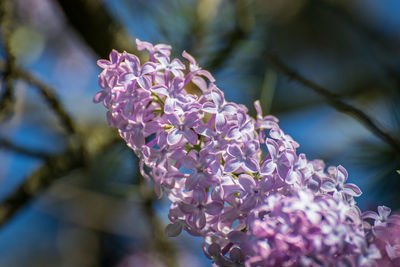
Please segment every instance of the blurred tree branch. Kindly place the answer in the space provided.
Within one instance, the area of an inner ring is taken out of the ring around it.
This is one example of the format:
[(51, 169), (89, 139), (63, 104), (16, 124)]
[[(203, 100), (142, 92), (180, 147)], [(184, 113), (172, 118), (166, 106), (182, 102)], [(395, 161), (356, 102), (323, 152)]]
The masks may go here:
[(138, 52), (133, 44), (132, 38), (128, 35), (123, 27), (113, 19), (104, 5), (101, 0), (78, 0), (74, 1), (66, 0), (58, 0), (59, 5), (63, 10), (71, 26), (77, 31), (87, 44), (96, 54), (102, 58), (107, 58), (112, 49), (122, 51), (126, 50), (132, 53)]
[[(24, 70), (20, 67), (15, 67), (14, 72), (14, 79), (21, 79), (38, 89), (40, 94), (58, 118), (68, 134), (73, 135), (77, 134), (77, 128), (73, 120), (63, 106), (61, 102), (57, 97), (55, 93), (55, 89), (46, 84), (29, 72)], [(0, 61), (0, 70), (5, 70), (6, 67), (4, 63)]]
[(44, 165), (30, 175), (18, 188), (14, 193), (6, 198), (2, 203), (0, 207), (0, 227), (4, 225), (7, 221), (15, 215), (19, 209), (20, 209), (31, 200), (55, 181), (55, 180), (71, 170), (82, 166), (84, 162), (79, 154), (74, 150), (69, 149), (61, 154), (50, 157), (46, 159)]
[(341, 99), (339, 95), (333, 93), (321, 86), (313, 82), (302, 76), (288, 66), (280, 60), (280, 58), (274, 55), (270, 54), (269, 59), (272, 64), (283, 73), (290, 78), (305, 86), (306, 87), (311, 89), (318, 94), (324, 97), (327, 102), (337, 110), (344, 113), (348, 114), (360, 121), (363, 125), (375, 135), (391, 147), (398, 157), (400, 157), (400, 145), (399, 141), (394, 138), (381, 126), (372, 118), (368, 116), (365, 112), (345, 102)]
[(0, 148), (4, 148), (4, 149), (18, 153), (24, 155), (28, 156), (33, 157), (44, 159), (48, 159), (51, 155), (46, 153), (28, 149), (27, 148), (13, 143), (3, 137), (1, 137), (0, 140)]
[[(67, 148), (65, 151), (57, 155), (53, 155), (50, 157), (45, 158), (45, 162), (39, 169), (35, 171), (28, 177), (25, 180), (12, 195), (8, 196), (1, 204), (0, 209), (0, 228), (19, 211), (22, 207), (47, 188), (56, 180), (74, 169), (80, 168), (85, 166), (87, 161), (86, 157), (88, 156), (72, 146)], [(102, 152), (121, 140), (120, 138), (108, 138), (91, 151), (89, 156), (94, 158), (96, 154), (104, 153)]]
[(63, 106), (61, 102), (58, 98), (55, 93), (55, 89), (46, 84), (37, 78), (29, 72), (25, 71), (21, 68), (16, 68), (16, 78), (20, 78), (38, 89), (40, 94), (46, 102), (48, 106), (52, 109), (54, 113), (58, 118), (60, 122), (65, 129), (68, 134), (73, 135), (77, 135), (77, 127), (74, 121)]
[(233, 28), (230, 32), (224, 34), (221, 39), (227, 44), (207, 63), (206, 70), (214, 71), (223, 65), (224, 63), (234, 51), (239, 44), (241, 40), (243, 40), (248, 36), (251, 31), (251, 27), (249, 21), (250, 12), (247, 7), (248, 3), (244, 0), (235, 0), (235, 16), (236, 14), (235, 24)]
[[(387, 77), (393, 81), (396, 88), (398, 91), (400, 88), (400, 73), (398, 69), (397, 69), (387, 61), (387, 58), (393, 59), (394, 55), (395, 56), (393, 52), (396, 47), (396, 43), (388, 37), (381, 33), (373, 29), (348, 10), (342, 5), (333, 4), (328, 1), (315, 1), (321, 8), (329, 9), (331, 11), (342, 20), (346, 21), (351, 26), (369, 43), (372, 44), (373, 52), (374, 56), (377, 61), (382, 67)], [(382, 57), (385, 55), (386, 59)]]
[(0, 4), (0, 14), (1, 18), (0, 23), (1, 33), (1, 37), (3, 44), (6, 61), (2, 79), (3, 79), (2, 86), (4, 89), (0, 97), (0, 122), (4, 119), (8, 117), (13, 111), (13, 102), (14, 98), (13, 87), (13, 80), (15, 64), (15, 57), (11, 51), (10, 42), (12, 23), (13, 9), (13, 5), (12, 1), (8, 0), (3, 0)]

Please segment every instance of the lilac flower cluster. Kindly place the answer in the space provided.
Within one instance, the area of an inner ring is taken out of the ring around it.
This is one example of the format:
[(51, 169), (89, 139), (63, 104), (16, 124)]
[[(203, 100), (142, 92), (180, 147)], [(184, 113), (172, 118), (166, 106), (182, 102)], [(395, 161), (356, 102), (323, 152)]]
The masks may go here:
[(153, 181), (156, 193), (161, 197), (164, 191), (171, 201), (169, 216), (171, 222), (166, 229), (168, 236), (177, 236), (184, 229), (191, 235), (204, 237), (203, 249), (206, 255), (218, 266), (372, 266), (381, 261), (391, 265), (400, 260), (400, 219), (395, 215), (389, 216), (390, 210), (385, 206), (378, 207), (378, 213), (371, 212), (361, 213), (353, 197), (361, 196), (361, 191), (356, 185), (346, 182), (348, 174), (342, 166), (326, 168), (322, 160), (308, 160), (304, 154), (297, 154), (298, 143), (280, 129), (276, 118), (272, 116), (263, 116), (260, 104), (257, 100), (254, 105), (257, 112), (256, 118), (249, 117), (246, 106), (226, 101), (223, 92), (216, 86), (214, 77), (207, 71), (202, 69), (191, 55), (183, 51), (182, 56), (187, 60), (185, 65), (180, 59), (170, 59), (171, 47), (164, 44), (155, 45), (137, 40), (137, 49), (149, 51), (149, 60), (142, 65), (137, 56), (124, 52), (111, 51), (110, 60), (99, 60), (98, 64), (103, 70), (99, 77), (99, 84), (103, 89), (94, 98), (95, 102), (102, 102), (108, 110), (107, 117), (110, 125), (118, 128), (121, 136), (140, 158), (140, 168), (143, 176)]

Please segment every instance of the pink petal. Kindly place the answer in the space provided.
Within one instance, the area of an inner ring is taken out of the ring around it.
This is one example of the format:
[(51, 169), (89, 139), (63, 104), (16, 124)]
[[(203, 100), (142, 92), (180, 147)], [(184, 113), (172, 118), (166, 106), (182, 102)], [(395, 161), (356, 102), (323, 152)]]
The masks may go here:
[(389, 207), (383, 206), (378, 206), (378, 212), (381, 218), (386, 220), (389, 216), (391, 212), (391, 209)]
[(237, 145), (231, 145), (228, 149), (228, 153), (232, 156), (237, 158), (241, 158), (242, 156), (242, 152), (239, 146)]
[(196, 208), (192, 205), (188, 204), (184, 202), (179, 202), (178, 205), (180, 210), (185, 213), (188, 214), (192, 213), (194, 212)]
[(358, 186), (357, 186), (354, 184), (349, 183), (344, 185), (343, 192), (348, 195), (355, 197), (359, 197), (362, 193)]
[(257, 199), (253, 196), (250, 196), (245, 199), (240, 207), (240, 210), (244, 211), (248, 211), (254, 208), (257, 203)]
[(256, 161), (257, 160), (255, 160), (251, 158), (247, 158), (244, 163), (244, 164), (243, 168), (244, 166), (248, 171), (253, 172), (258, 172), (259, 170), (259, 166)]
[(260, 171), (261, 174), (264, 175), (269, 175), (273, 173), (277, 166), (274, 161), (270, 159), (271, 160), (266, 160), (262, 165)]
[(193, 193), (193, 198), (196, 203), (201, 203), (205, 202), (205, 201), (207, 197), (207, 195), (205, 191), (201, 189), (199, 190), (194, 190)]
[(221, 110), (221, 112), (227, 114), (232, 115), (236, 113), (237, 111), (237, 107), (233, 104), (229, 103), (224, 105), (223, 106)]
[(368, 219), (379, 220), (379, 216), (376, 212), (372, 211), (367, 211), (363, 213), (362, 216), (363, 219)]
[(200, 173), (196, 173), (192, 174), (186, 179), (185, 186), (187, 189), (192, 190), (198, 183), (200, 179), (200, 178), (204, 176), (204, 174)]
[(224, 171), (227, 172), (234, 172), (242, 166), (242, 163), (240, 161), (233, 159), (232, 160), (228, 160), (225, 164)]
[(148, 62), (144, 64), (143, 64), (141, 72), (141, 76), (142, 75), (148, 74), (154, 72), (156, 68), (154, 63)]
[(222, 106), (225, 100), (224, 97), (223, 93), (218, 89), (213, 89), (211, 93), (211, 97), (216, 106), (218, 107)]
[(172, 114), (175, 110), (175, 103), (176, 103), (175, 99), (171, 98), (172, 97), (167, 97), (167, 98), (164, 103), (164, 112), (167, 114)]
[(138, 78), (137, 81), (140, 87), (146, 90), (149, 90), (151, 86), (151, 78), (148, 76), (142, 76)]
[(336, 185), (335, 181), (334, 181), (331, 179), (328, 178), (324, 180), (323, 181), (321, 185), (321, 189), (327, 192), (331, 192), (336, 190)]
[(205, 70), (198, 70), (197, 73), (199, 75), (201, 75), (208, 78), (208, 79), (211, 83), (215, 82), (215, 78), (213, 77), (211, 73)]
[(207, 204), (206, 207), (206, 212), (211, 215), (216, 215), (220, 213), (223, 208), (223, 205), (222, 204), (217, 202), (212, 202), (214, 203)]
[(195, 223), (197, 228), (202, 229), (205, 227), (206, 221), (205, 213), (204, 212), (200, 212), (196, 214), (195, 213), (194, 220), (195, 218)]
[(186, 129), (183, 133), (186, 138), (189, 142), (190, 144), (195, 145), (197, 144), (198, 140), (198, 136), (194, 131), (190, 129)]
[(174, 145), (178, 143), (182, 138), (182, 132), (181, 132), (176, 129), (174, 129), (170, 131), (167, 136), (167, 141), (168, 145)]
[(98, 103), (104, 100), (104, 99), (106, 95), (107, 94), (103, 91), (98, 91), (100, 92), (97, 92), (93, 99), (94, 103)]
[(252, 192), (253, 188), (254, 188), (256, 187), (256, 183), (253, 177), (247, 174), (241, 174), (243, 175), (239, 175), (238, 179), (240, 184), (246, 192)]
[(217, 113), (216, 115), (215, 126), (216, 130), (220, 132), (221, 132), (226, 125), (226, 120), (224, 115), (220, 113)]
[(211, 102), (207, 102), (203, 104), (202, 110), (205, 112), (213, 114), (218, 112), (218, 111), (215, 104)]
[(344, 183), (347, 179), (348, 178), (348, 174), (346, 170), (343, 166), (339, 165), (337, 168), (337, 176), (336, 178), (339, 184), (344, 184)]
[(206, 81), (202, 78), (198, 76), (193, 76), (193, 78), (191, 79), (193, 83), (197, 85), (198, 86), (200, 90), (205, 91), (207, 90), (207, 85)]

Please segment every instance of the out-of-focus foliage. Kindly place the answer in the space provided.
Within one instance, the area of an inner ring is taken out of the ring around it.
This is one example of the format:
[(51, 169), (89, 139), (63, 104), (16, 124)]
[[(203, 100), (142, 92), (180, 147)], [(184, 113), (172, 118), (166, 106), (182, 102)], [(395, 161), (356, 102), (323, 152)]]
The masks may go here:
[[(276, 55), (297, 72), (334, 93), (339, 94), (341, 99), (363, 110), (399, 142), (400, 136), (400, 16), (400, 3), (395, 0), (376, 1), (368, 0), (335, 1), (327, 0), (147, 0), (96, 1), (80, 0), (2, 0), (12, 4), (11, 19), (5, 24), (2, 10), (0, 98), (10, 83), (12, 90), (12, 112), (0, 123), (0, 198), (4, 201), (11, 198), (18, 186), (33, 178), (41, 184), (29, 183), (29, 190), (35, 194), (16, 199), (14, 203), (23, 203), (3, 225), (0, 234), (0, 266), (96, 266), (175, 265), (187, 266), (190, 257), (190, 266), (209, 266), (210, 262), (203, 255), (197, 240), (185, 235), (177, 239), (165, 239), (161, 232), (166, 220), (166, 199), (156, 200), (152, 194), (152, 187), (141, 182), (134, 155), (118, 138), (116, 131), (107, 126), (102, 107), (92, 104), (93, 95), (98, 91), (96, 59), (106, 57), (111, 48), (130, 50), (135, 37), (155, 43), (164, 42), (173, 45), (175, 54), (184, 49), (197, 57), (201, 66), (212, 71), (227, 99), (250, 106), (255, 99), (261, 99), (263, 110), (280, 118), (282, 128), (300, 143), (300, 150), (312, 158), (322, 158), (328, 164), (342, 164), (349, 172), (349, 181), (359, 185), (364, 193), (359, 202), (363, 209), (375, 209), (377, 203), (400, 209), (399, 157), (394, 149), (375, 136), (356, 120), (336, 110), (315, 92), (289, 79), (269, 62), (268, 55)], [(50, 100), (37, 85), (18, 72), (20, 68), (54, 89), (56, 98), (76, 125), (76, 134), (68, 131)], [(15, 59), (12, 76), (7, 69), (10, 53)], [(0, 209), (2, 218), (4, 205)]]

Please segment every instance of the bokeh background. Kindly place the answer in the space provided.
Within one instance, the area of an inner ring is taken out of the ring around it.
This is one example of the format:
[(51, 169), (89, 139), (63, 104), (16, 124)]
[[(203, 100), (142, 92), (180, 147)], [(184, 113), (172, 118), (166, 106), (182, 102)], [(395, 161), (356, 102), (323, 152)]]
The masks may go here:
[[(96, 65), (96, 59), (107, 58), (111, 49), (135, 53), (134, 38), (151, 42), (172, 44), (175, 57), (185, 50), (197, 58), (201, 65), (212, 72), (228, 100), (247, 105), (254, 115), (253, 101), (260, 98), (264, 112), (277, 116), (283, 129), (301, 144), (299, 151), (307, 154), (308, 158), (321, 158), (329, 165), (343, 165), (349, 172), (349, 181), (358, 184), (364, 194), (357, 200), (362, 210), (373, 209), (382, 204), (396, 210), (400, 209), (400, 167), (399, 152), (400, 130), (400, 1), (392, 0), (114, 0), (1, 0), (0, 87), (0, 266), (210, 266), (210, 262), (202, 253), (201, 240), (184, 233), (176, 238), (165, 238), (163, 228), (167, 223), (168, 199), (155, 199), (151, 186), (140, 177), (135, 156), (118, 137), (117, 131), (107, 126), (104, 107), (92, 103), (93, 96), (98, 91), (97, 78), (100, 70)], [(275, 56), (292, 70), (334, 94), (333, 100), (302, 84), (271, 60)], [(339, 100), (363, 111), (386, 136), (377, 134), (349, 112), (341, 112), (334, 100)]]

